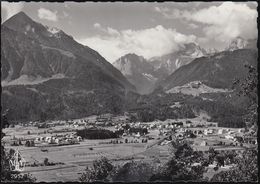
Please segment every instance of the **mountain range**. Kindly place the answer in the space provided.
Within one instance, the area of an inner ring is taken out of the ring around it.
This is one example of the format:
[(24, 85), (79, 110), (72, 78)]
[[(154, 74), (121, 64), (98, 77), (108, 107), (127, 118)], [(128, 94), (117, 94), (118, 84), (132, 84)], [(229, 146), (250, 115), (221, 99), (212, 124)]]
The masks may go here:
[(173, 52), (169, 54), (158, 57), (154, 57), (148, 60), (141, 56), (137, 56), (135, 53), (129, 54), (125, 54), (127, 55), (121, 57), (113, 63), (116, 68), (121, 71), (124, 76), (134, 85), (136, 86), (137, 90), (140, 94), (147, 94), (153, 91), (156, 83), (158, 83), (166, 77), (172, 73), (178, 68), (189, 63), (194, 59), (203, 56), (207, 54), (206, 51), (197, 44), (193, 43), (185, 44), (176, 52)]
[(206, 55), (207, 53), (205, 49), (201, 48), (198, 44), (194, 43), (190, 43), (188, 44), (184, 44), (178, 51), (167, 54), (160, 57), (154, 57), (149, 60), (152, 64), (154, 66), (155, 70), (161, 70), (165, 71), (168, 75), (172, 74), (174, 71), (180, 67), (189, 63), (196, 58), (198, 58)]
[[(160, 101), (160, 96), (155, 93), (161, 89), (167, 93), (182, 92), (196, 96), (202, 93), (216, 93), (230, 91), (234, 78), (244, 78), (248, 72), (244, 66), (246, 64), (256, 66), (258, 54), (255, 40), (245, 40), (239, 37), (232, 41), (226, 49), (220, 52), (215, 49), (205, 50), (195, 43), (184, 44), (179, 50), (163, 56), (146, 59), (133, 53), (124, 55), (115, 61), (113, 65), (108, 62), (96, 51), (75, 41), (72, 37), (61, 30), (43, 25), (34, 21), (22, 11), (4, 22), (1, 26), (1, 76), (2, 91), (1, 100), (2, 110), (9, 109), (10, 120), (35, 120), (79, 118), (95, 114), (109, 113), (118, 114), (127, 111), (128, 107), (135, 107), (142, 99), (151, 97), (155, 101)], [(171, 93), (166, 99), (173, 97)], [(195, 93), (192, 88), (196, 88)]]
[[(120, 58), (112, 64), (121, 71), (126, 78), (134, 85), (136, 86), (137, 90), (140, 94), (146, 94), (150, 93), (163, 82), (172, 80), (168, 79), (171, 75), (178, 76), (183, 76), (183, 81), (192, 82), (192, 78), (188, 77), (193, 75), (200, 76), (206, 75), (206, 73), (210, 71), (204, 71), (205, 73), (201, 74), (201, 72), (195, 73), (193, 74), (194, 71), (185, 71), (185, 73), (181, 74), (184, 69), (182, 69), (176, 74), (179, 68), (181, 68), (194, 62), (194, 60), (202, 60), (206, 60), (198, 64), (198, 68), (202, 65), (211, 61), (213, 57), (219, 58), (224, 57), (223, 60), (234, 51), (241, 49), (251, 49), (256, 50), (256, 39), (246, 40), (241, 37), (238, 37), (232, 40), (224, 51), (219, 51), (214, 48), (205, 50), (195, 43), (184, 44), (179, 50), (163, 56), (159, 57), (154, 57), (148, 60), (141, 56), (138, 56), (134, 54), (128, 54)], [(215, 63), (215, 66), (208, 67), (207, 69), (212, 71), (217, 70), (221, 67), (226, 71), (225, 67)], [(177, 83), (177, 78), (173, 78), (173, 83)], [(232, 55), (239, 53), (244, 51), (239, 51)], [(242, 65), (244, 62), (237, 62)], [(249, 57), (252, 55), (248, 55), (244, 57)], [(188, 74), (187, 79), (185, 76)], [(231, 67), (234, 63), (231, 63)], [(181, 85), (185, 85), (182, 82)], [(212, 79), (208, 79), (209, 81)]]

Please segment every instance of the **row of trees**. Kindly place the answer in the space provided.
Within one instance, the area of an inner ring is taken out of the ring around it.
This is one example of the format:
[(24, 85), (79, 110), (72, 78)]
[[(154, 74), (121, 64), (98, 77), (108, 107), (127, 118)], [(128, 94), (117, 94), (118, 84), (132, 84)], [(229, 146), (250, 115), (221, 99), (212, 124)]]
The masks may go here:
[(105, 129), (88, 128), (80, 130), (77, 130), (77, 135), (80, 136), (85, 139), (104, 139), (117, 138), (119, 137), (119, 133), (115, 132)]

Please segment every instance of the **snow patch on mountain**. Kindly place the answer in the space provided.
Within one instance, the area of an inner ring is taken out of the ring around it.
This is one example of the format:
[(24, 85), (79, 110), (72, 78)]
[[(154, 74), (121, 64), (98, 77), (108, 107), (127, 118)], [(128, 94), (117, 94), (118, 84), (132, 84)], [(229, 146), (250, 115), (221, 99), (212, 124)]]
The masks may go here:
[(52, 34), (55, 34), (60, 32), (62, 30), (59, 29), (54, 27), (50, 27), (46, 26), (48, 32)]

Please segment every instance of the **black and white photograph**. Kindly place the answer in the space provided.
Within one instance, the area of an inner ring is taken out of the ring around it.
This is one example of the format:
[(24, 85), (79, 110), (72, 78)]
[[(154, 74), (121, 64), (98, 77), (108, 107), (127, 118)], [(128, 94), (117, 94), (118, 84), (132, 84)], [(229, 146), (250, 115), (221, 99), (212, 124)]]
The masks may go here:
[(197, 1), (177, 2), (172, 1), (152, 2), (133, 1), (97, 2), (90, 1), (80, 2), (73, 1), (53, 2), (19, 1), (15, 2), (1, 1), (1, 182), (84, 182), (103, 182), (107, 183), (124, 182), (255, 182), (259, 182), (258, 161), (258, 46), (258, 1), (215, 1), (210, 2)]

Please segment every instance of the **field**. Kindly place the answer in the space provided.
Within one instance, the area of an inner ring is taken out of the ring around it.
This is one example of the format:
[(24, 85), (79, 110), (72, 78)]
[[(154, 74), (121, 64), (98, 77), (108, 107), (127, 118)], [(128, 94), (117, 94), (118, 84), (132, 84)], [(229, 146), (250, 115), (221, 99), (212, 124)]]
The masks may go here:
[[(81, 129), (85, 127), (85, 125), (78, 126), (76, 127), (72, 125), (57, 125), (53, 127), (45, 128), (41, 128), (30, 126), (19, 126), (17, 125), (13, 128), (7, 128), (3, 130), (6, 135), (3, 140), (7, 149), (11, 148), (15, 150), (19, 150), (22, 156), (25, 160), (27, 164), (42, 164), (47, 157), (49, 162), (58, 163), (63, 163), (58, 165), (48, 166), (41, 166), (33, 167), (27, 165), (22, 173), (30, 173), (37, 178), (37, 181), (53, 182), (62, 181), (60, 182), (77, 181), (80, 175), (87, 166), (91, 166), (94, 160), (101, 158), (103, 156), (109, 159), (114, 165), (123, 164), (129, 161), (144, 161), (152, 163), (160, 163), (162, 164), (169, 160), (169, 159), (173, 153), (170, 144), (161, 144), (166, 136), (161, 134), (158, 127), (154, 129), (150, 129), (148, 134), (149, 138), (147, 143), (142, 143), (142, 137), (137, 138), (137, 137), (128, 135), (121, 138), (115, 139), (84, 140), (78, 144), (58, 146), (52, 146), (48, 143), (40, 144), (36, 143), (36, 147), (14, 146), (9, 145), (15, 139), (22, 139), (23, 143), (27, 140), (35, 140), (36, 137), (42, 137), (62, 135), (75, 133), (77, 129)], [(193, 138), (187, 138), (188, 141), (192, 142), (193, 150), (204, 151), (208, 150), (210, 146), (214, 146), (217, 149), (242, 149), (238, 146), (229, 146), (233, 141), (223, 138), (224, 135), (204, 135)], [(198, 117), (190, 119), (183, 119), (160, 121), (155, 121), (143, 124), (149, 125), (154, 124), (159, 125), (166, 125), (172, 122), (183, 122), (184, 126), (186, 126), (186, 121), (191, 121), (193, 125), (208, 125), (213, 123), (207, 121), (208, 117), (207, 114), (200, 113)], [(210, 178), (216, 173), (213, 168), (209, 168), (207, 173), (204, 175)], [(115, 126), (105, 126), (104, 128), (115, 132)], [(193, 128), (186, 128), (190, 130), (202, 130), (208, 128), (195, 127)], [(216, 146), (220, 141), (225, 143), (226, 146)], [(95, 117), (88, 118), (88, 122), (95, 121)], [(118, 140), (118, 144), (109, 143), (113, 140)], [(211, 129), (220, 129), (222, 128), (213, 126)], [(227, 168), (220, 168), (218, 171), (229, 169)], [(134, 143), (129, 142), (132, 140), (138, 141)], [(207, 145), (200, 144), (207, 141)], [(128, 143), (125, 143), (125, 139), (128, 139)], [(236, 131), (239, 129), (231, 129), (230, 130)]]
[[(46, 129), (38, 129), (34, 127), (16, 127), (14, 128), (8, 128), (4, 131), (7, 135), (4, 139), (6, 143), (6, 148), (18, 149), (27, 163), (43, 163), (44, 159), (48, 158), (49, 162), (61, 162), (65, 164), (63, 165), (31, 167), (27, 166), (22, 173), (30, 173), (37, 178), (37, 181), (53, 182), (60, 181), (64, 182), (69, 181), (77, 181), (79, 177), (80, 173), (82, 173), (86, 167), (92, 165), (93, 161), (102, 157), (103, 156), (107, 157), (114, 164), (120, 164), (132, 160), (140, 160), (151, 161), (158, 157), (161, 162), (165, 162), (170, 153), (167, 145), (161, 146), (156, 144), (152, 148), (146, 149), (147, 145), (154, 144), (158, 139), (149, 140), (148, 143), (138, 143), (106, 144), (102, 144), (102, 142), (108, 142), (112, 139), (98, 140), (85, 140), (79, 144), (62, 146), (48, 146), (43, 148), (48, 151), (43, 152), (41, 147), (10, 146), (7, 144), (14, 135), (17, 138), (34, 138), (38, 136), (38, 133), (42, 132)], [(156, 137), (159, 132), (155, 130), (150, 133), (151, 137)], [(123, 143), (125, 138), (132, 139), (130, 137), (119, 138)], [(32, 132), (29, 136), (27, 133), (28, 130)], [(44, 136), (48, 136), (51, 134), (44, 134)]]

